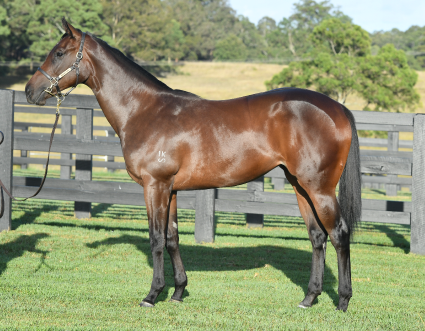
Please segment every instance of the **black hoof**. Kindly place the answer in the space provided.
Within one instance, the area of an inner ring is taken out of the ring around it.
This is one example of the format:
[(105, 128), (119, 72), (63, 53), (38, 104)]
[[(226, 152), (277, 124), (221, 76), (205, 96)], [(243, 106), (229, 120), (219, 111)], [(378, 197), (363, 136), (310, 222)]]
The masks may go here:
[(341, 311), (346, 312), (348, 307), (338, 307), (334, 310), (339, 311)]
[(142, 301), (139, 305), (140, 307), (153, 308), (154, 306), (155, 305), (145, 301)]

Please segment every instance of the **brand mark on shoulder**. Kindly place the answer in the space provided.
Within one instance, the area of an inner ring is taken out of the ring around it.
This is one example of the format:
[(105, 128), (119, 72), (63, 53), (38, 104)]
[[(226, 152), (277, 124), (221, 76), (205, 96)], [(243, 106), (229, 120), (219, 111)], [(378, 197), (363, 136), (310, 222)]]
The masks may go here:
[(159, 154), (158, 162), (165, 162), (165, 153), (167, 153), (163, 151), (159, 151), (159, 152), (158, 156)]

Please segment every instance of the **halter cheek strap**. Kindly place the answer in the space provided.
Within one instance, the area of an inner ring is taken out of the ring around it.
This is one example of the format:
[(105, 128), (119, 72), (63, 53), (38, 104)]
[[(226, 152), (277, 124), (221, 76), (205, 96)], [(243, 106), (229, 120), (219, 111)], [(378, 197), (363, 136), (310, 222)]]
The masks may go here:
[[(73, 65), (56, 77), (51, 77), (49, 74), (39, 67), (38, 69), (50, 82), (50, 87), (46, 88), (44, 91), (57, 98), (59, 104), (64, 101), (65, 97), (71, 93), (75, 89), (79, 83), (79, 64), (83, 57), (83, 50), (86, 33), (82, 33), (82, 35), (79, 49), (76, 55), (76, 60)], [(67, 93), (63, 94), (62, 93), (59, 86), (59, 80), (73, 70), (75, 70), (77, 79), (75, 84)], [(56, 88), (56, 94), (53, 93), (53, 88)]]

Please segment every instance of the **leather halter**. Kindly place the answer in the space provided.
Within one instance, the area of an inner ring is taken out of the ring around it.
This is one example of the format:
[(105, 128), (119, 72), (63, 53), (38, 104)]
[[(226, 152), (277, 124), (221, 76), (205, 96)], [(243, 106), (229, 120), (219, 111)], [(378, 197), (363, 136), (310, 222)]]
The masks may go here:
[[(52, 77), (47, 73), (40, 67), (38, 69), (50, 82), (50, 87), (46, 88), (44, 91), (57, 98), (59, 104), (64, 101), (66, 96), (74, 90), (77, 86), (79, 82), (79, 64), (83, 56), (83, 52), (82, 54), (86, 33), (82, 33), (82, 35), (79, 49), (76, 55), (76, 61), (66, 70), (56, 77)], [(75, 85), (67, 92), (63, 95), (59, 87), (59, 82), (63, 77), (74, 69), (75, 69), (76, 73), (76, 77), (77, 77)], [(53, 88), (56, 88), (56, 94), (53, 93)]]
[[(83, 49), (85, 38), (86, 33), (82, 33), (82, 38), (80, 44), (79, 50), (76, 56), (76, 61), (72, 65), (72, 66), (56, 77), (52, 77), (39, 67), (38, 70), (44, 75), (48, 78), (51, 84), (50, 87), (43, 90), (56, 98), (57, 100), (56, 119), (51, 134), (47, 160), (46, 163), (44, 176), (38, 189), (35, 194), (27, 198), (17, 200), (9, 191), (0, 179), (0, 218), (3, 217), (5, 208), (3, 190), (12, 199), (16, 201), (25, 201), (30, 198), (37, 196), (42, 189), (46, 179), (47, 175), (51, 148), (54, 136), (55, 130), (56, 130), (60, 114), (59, 112), (59, 108), (61, 104), (65, 99), (65, 98), (72, 90), (76, 88), (79, 82), (79, 64), (83, 56)], [(59, 80), (74, 69), (76, 70), (77, 79), (75, 84), (67, 93), (63, 94), (62, 93), (59, 87)], [(4, 138), (3, 134), (0, 130), (1, 137), (0, 144), (3, 142)], [(55, 86), (57, 92), (55, 95), (52, 91)]]

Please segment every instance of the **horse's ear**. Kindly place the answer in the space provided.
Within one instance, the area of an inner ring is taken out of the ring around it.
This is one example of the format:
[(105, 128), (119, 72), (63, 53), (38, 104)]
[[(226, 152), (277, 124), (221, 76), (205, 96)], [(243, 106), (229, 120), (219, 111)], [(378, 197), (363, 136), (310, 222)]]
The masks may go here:
[(63, 17), (62, 20), (62, 25), (67, 35), (68, 35), (72, 38), (79, 34), (77, 32), (77, 31), (71, 24), (66, 21), (65, 17)]

